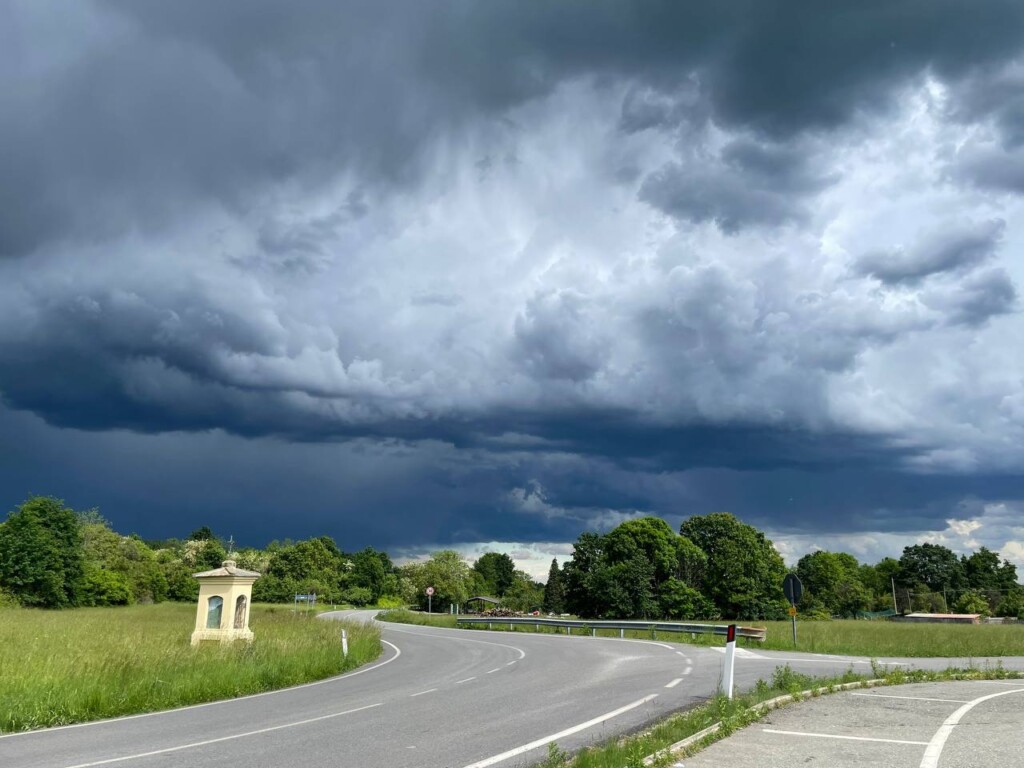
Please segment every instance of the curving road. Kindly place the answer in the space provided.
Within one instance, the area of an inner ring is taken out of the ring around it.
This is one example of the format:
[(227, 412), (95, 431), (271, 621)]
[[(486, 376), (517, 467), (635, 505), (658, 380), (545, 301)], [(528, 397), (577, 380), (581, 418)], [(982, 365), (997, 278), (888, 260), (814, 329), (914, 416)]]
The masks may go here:
[[(389, 624), (383, 625), (384, 653), (376, 663), (336, 678), (286, 690), (152, 714), (0, 737), (0, 766), (7, 768), (90, 768), (101, 766), (220, 766), (235, 764), (253, 768), (276, 768), (289, 765), (341, 768), (471, 768), (527, 766), (543, 760), (550, 740), (567, 750), (640, 728), (652, 720), (707, 698), (718, 688), (723, 654), (713, 649), (645, 641), (457, 630)], [(749, 687), (783, 663), (812, 674), (838, 673), (851, 667), (870, 670), (868, 659), (773, 652), (740, 652), (735, 679), (740, 688)], [(945, 668), (951, 660), (890, 659), (885, 662)], [(372, 612), (325, 614), (325, 618), (370, 618)], [(1024, 669), (1024, 658), (1001, 659), (1007, 668)]]

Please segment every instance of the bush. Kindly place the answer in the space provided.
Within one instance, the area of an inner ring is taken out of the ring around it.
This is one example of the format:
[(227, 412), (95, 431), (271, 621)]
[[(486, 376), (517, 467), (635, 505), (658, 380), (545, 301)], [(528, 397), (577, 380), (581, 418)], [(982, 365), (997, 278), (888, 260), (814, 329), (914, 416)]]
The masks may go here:
[(352, 587), (345, 590), (342, 594), (342, 601), (358, 607), (369, 605), (374, 602), (372, 590), (365, 587)]
[(88, 606), (104, 606), (127, 605), (134, 603), (132, 591), (127, 579), (121, 574), (98, 568), (87, 572), (82, 591), (82, 604)]
[(378, 606), (384, 609), (394, 609), (403, 607), (404, 603), (400, 597), (393, 595), (382, 595), (377, 602)]

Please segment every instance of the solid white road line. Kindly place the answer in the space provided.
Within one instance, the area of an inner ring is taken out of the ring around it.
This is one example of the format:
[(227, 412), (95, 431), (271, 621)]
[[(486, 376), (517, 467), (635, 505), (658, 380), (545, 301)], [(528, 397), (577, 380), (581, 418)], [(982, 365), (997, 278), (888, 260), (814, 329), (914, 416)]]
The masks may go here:
[(673, 688), (682, 682), (682, 678), (676, 678), (664, 686), (666, 688)]
[(438, 690), (437, 688), (433, 688), (431, 689), (430, 689), (413, 694), (410, 695), (410, 697), (416, 697), (430, 693)]
[(513, 749), (471, 764), (464, 768), (485, 768), (550, 743), (556, 740), (576, 733), (611, 719), (642, 705), (656, 698), (658, 694), (652, 694), (615, 710), (588, 721)]
[(792, 731), (769, 729), (765, 728), (762, 732), (783, 735), (844, 740), (871, 742), (875, 742), (910, 745), (927, 745), (928, 742), (890, 739), (854, 736)]
[(519, 655), (520, 660), (526, 657), (526, 652), (520, 648), (506, 644), (473, 639), (462, 636), (463, 633), (468, 633), (468, 630), (450, 630), (459, 634), (454, 635), (447, 633), (427, 633), (397, 629), (392, 625), (387, 625), (386, 628), (389, 632), (393, 632), (403, 634), (411, 634), (446, 639), (452, 639), (464, 642), (476, 643), (506, 648), (516, 651)]
[(0, 739), (6, 739), (46, 734), (61, 730), (90, 727), (122, 721), (144, 718), (164, 716), (188, 710), (236, 703), (255, 698), (278, 695), (305, 688), (340, 682), (346, 679), (375, 670), (396, 660), (401, 654), (401, 650), (391, 642), (382, 639), (383, 644), (390, 646), (396, 652), (393, 656), (382, 662), (334, 677), (280, 689), (215, 701), (158, 711), (59, 726), (49, 727), (0, 735)]
[(850, 695), (868, 698), (877, 698), (898, 699), (918, 701), (944, 702), (951, 703), (967, 703), (967, 700), (936, 698), (920, 697), (862, 693), (853, 693)]
[(69, 766), (67, 768), (89, 768), (175, 752), (183, 750), (267, 733), (309, 724), (350, 714), (382, 706), (382, 702), (375, 704), (285, 724), (207, 740), (146, 752)]
[(945, 744), (955, 727), (968, 712), (979, 704), (998, 697), (1019, 693), (1024, 693), (1024, 688), (1014, 690), (1004, 691), (977, 698), (963, 705), (947, 718), (933, 736), (928, 744), (919, 768), (937, 768)]

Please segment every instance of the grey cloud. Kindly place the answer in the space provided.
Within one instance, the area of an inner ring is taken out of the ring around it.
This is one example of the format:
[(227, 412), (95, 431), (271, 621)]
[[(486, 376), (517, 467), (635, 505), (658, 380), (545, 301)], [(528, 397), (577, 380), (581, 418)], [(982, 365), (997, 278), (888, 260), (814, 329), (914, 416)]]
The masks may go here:
[(1004, 220), (996, 219), (967, 225), (946, 226), (921, 238), (908, 249), (897, 249), (889, 252), (864, 254), (854, 263), (854, 270), (860, 274), (873, 276), (887, 284), (915, 283), (928, 276), (951, 271), (965, 272), (991, 258), (997, 249), (1005, 230)]
[(530, 371), (542, 378), (565, 379), (574, 382), (582, 382), (594, 376), (600, 369), (607, 355), (608, 343), (598, 329), (599, 324), (589, 309), (587, 299), (571, 290), (534, 296), (528, 303), (524, 311), (515, 321), (516, 359), (521, 360)]
[(820, 160), (810, 144), (783, 145), (768, 144), (745, 138), (734, 140), (725, 145), (717, 157), (691, 152), (677, 162), (671, 163), (648, 176), (641, 185), (639, 198), (672, 216), (697, 222), (712, 221), (727, 233), (734, 233), (748, 225), (778, 225), (801, 220), (806, 216), (805, 199), (827, 187), (835, 178), (819, 172)]
[(1017, 292), (1013, 282), (1005, 270), (998, 267), (985, 271), (973, 274), (952, 286), (937, 288), (925, 293), (923, 300), (926, 304), (943, 312), (949, 323), (974, 327), (982, 325), (993, 317), (1010, 313), (1017, 309)]

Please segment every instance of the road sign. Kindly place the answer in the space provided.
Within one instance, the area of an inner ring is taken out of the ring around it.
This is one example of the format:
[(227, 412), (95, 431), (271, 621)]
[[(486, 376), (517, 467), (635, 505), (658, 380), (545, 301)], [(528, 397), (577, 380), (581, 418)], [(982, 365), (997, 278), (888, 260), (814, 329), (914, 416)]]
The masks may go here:
[(791, 606), (788, 610), (789, 616), (794, 617), (796, 617), (797, 613), (797, 610), (795, 606)]
[(796, 605), (801, 599), (803, 592), (802, 584), (799, 578), (794, 573), (790, 573), (785, 576), (783, 584), (783, 590), (786, 597), (792, 605)]
[(426, 588), (426, 595), (428, 596), (432, 596), (435, 592), (434, 587), (430, 586)]

